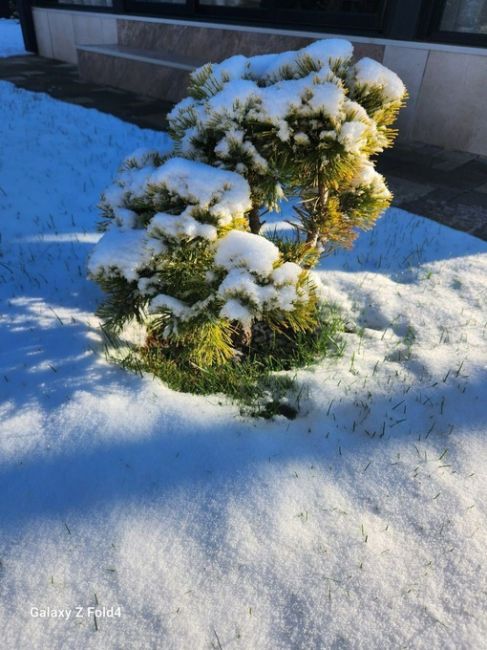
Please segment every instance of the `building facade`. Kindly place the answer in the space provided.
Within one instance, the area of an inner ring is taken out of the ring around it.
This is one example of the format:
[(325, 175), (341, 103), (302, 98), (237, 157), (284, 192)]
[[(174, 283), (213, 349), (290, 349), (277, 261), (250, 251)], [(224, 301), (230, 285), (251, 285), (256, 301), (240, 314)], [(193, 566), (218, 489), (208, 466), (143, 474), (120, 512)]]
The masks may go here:
[(396, 71), (407, 85), (410, 99), (400, 118), (400, 137), (487, 156), (487, 0), (123, 0), (35, 0), (32, 8), (27, 0), (21, 0), (21, 14), (25, 38), (29, 47), (44, 56), (78, 64), (82, 78), (174, 101), (184, 96), (187, 79), (191, 69), (208, 61), (217, 62), (236, 53), (248, 55), (299, 48), (316, 39), (340, 35), (354, 42), (357, 57), (370, 56)]

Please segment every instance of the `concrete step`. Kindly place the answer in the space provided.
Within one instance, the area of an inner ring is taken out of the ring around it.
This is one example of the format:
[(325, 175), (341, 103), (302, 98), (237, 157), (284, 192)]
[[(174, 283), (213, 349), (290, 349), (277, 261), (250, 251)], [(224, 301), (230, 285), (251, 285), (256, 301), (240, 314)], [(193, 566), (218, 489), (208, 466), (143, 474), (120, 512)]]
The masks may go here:
[(185, 96), (190, 72), (204, 63), (204, 61), (162, 50), (149, 50), (117, 45), (77, 45), (79, 71), (81, 80), (116, 87), (172, 102), (177, 102)]

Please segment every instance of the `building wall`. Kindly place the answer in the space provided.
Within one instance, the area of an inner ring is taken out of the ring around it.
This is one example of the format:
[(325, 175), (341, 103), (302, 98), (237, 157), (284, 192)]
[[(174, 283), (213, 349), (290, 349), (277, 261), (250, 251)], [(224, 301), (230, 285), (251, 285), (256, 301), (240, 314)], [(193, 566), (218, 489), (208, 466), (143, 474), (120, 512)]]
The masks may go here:
[(33, 15), (39, 51), (39, 55), (76, 64), (78, 64), (77, 45), (84, 44), (114, 44), (118, 42), (117, 20), (114, 15), (108, 14), (57, 10), (34, 7)]
[[(353, 41), (358, 56), (369, 56), (380, 61), (399, 74), (407, 86), (410, 97), (407, 107), (401, 113), (398, 124), (400, 139), (404, 141), (413, 140), (487, 156), (487, 49), (399, 41), (362, 37), (346, 37)], [(106, 14), (38, 8), (34, 8), (34, 19), (40, 55), (78, 64), (77, 46), (113, 44), (156, 50), (163, 49), (183, 54), (191, 54), (197, 59), (220, 60), (234, 53), (252, 54), (298, 48), (311, 40), (337, 35), (218, 24), (194, 23), (180, 20), (110, 15)], [(110, 80), (130, 85), (131, 75), (137, 83), (136, 91), (142, 92), (144, 88), (143, 68), (133, 63), (134, 75), (128, 74), (131, 65), (126, 64), (126, 74), (114, 75), (115, 63), (95, 54), (83, 57), (83, 67), (91, 65), (97, 68), (95, 78), (102, 79), (103, 66)], [(155, 69), (147, 65), (147, 75), (155, 74)], [(180, 84), (184, 84), (185, 77), (179, 73)]]

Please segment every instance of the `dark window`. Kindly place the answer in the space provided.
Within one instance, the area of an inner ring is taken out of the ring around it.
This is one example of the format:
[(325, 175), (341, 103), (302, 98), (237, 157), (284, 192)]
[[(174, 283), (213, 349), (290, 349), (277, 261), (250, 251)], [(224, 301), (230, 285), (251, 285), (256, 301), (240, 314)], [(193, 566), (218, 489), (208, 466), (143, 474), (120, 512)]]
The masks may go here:
[(226, 7), (249, 8), (261, 8), (261, 5), (266, 3), (259, 0), (200, 0), (200, 4), (205, 5), (217, 6)]
[(428, 40), (478, 46), (487, 46), (487, 0), (437, 0), (425, 6), (430, 10), (430, 30), (421, 35)]
[(263, 9), (271, 7), (278, 10), (302, 10), (323, 11), (332, 13), (343, 12), (372, 13), (379, 11), (381, 3), (381, 0), (282, 0), (279, 2), (274, 2), (267, 0), (200, 0), (199, 4), (205, 6)]
[(76, 5), (94, 7), (112, 7), (112, 0), (63, 0), (63, 3), (69, 5)]
[(447, 0), (443, 12), (440, 24), (440, 31), (482, 34), (487, 34), (487, 0)]
[(385, 8), (388, 0), (192, 0), (193, 10), (195, 16), (201, 15), (209, 19), (243, 20), (270, 24), (275, 27), (290, 25), (322, 29), (379, 32), (382, 28)]

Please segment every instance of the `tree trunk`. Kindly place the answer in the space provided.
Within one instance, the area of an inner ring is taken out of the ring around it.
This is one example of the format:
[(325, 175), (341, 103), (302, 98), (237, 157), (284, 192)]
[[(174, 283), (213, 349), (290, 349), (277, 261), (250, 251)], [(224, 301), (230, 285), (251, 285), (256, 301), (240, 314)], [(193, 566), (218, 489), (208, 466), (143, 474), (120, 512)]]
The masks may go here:
[(307, 235), (306, 242), (308, 246), (309, 249), (314, 249), (317, 247), (318, 243), (318, 233), (316, 232), (308, 232)]
[(250, 231), (254, 234), (259, 234), (261, 228), (260, 211), (259, 207), (254, 207), (249, 213), (248, 217), (249, 221)]
[(322, 170), (318, 170), (318, 191), (314, 208), (315, 211), (314, 218), (311, 222), (314, 227), (308, 231), (306, 240), (309, 249), (316, 249), (319, 243), (320, 235), (322, 235), (323, 225), (326, 220), (328, 196), (328, 190), (324, 181)]

